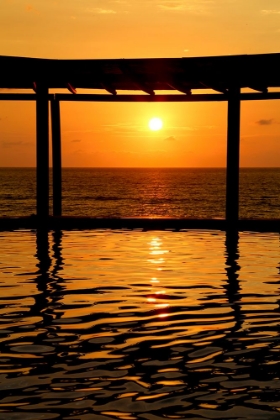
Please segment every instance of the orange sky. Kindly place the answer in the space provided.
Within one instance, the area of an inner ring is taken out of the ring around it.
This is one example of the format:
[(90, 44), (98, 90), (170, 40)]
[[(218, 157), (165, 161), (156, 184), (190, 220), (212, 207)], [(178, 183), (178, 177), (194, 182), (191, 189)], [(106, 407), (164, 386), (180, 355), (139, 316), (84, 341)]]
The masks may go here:
[[(56, 58), (121, 58), (170, 57), (264, 53), (279, 52), (280, 30), (280, 0), (190, 0), (35, 0), (30, 2), (22, 0), (0, 0), (0, 54), (35, 57)], [(61, 103), (63, 155), (63, 166), (225, 166), (227, 104), (223, 103), (113, 104), (91, 103)], [(280, 101), (244, 102), (241, 108), (241, 166), (279, 166), (280, 114)], [(35, 166), (35, 103), (0, 102), (0, 166)], [(149, 119), (155, 116), (162, 118), (164, 125), (162, 130), (153, 133), (148, 127)]]

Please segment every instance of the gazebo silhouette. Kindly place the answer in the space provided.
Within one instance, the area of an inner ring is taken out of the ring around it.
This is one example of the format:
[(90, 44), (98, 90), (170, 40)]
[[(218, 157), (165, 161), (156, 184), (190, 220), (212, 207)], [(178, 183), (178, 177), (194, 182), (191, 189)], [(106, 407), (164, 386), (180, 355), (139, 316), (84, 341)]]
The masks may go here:
[[(270, 88), (280, 88), (280, 53), (269, 54), (175, 58), (116, 59), (62, 60), (0, 56), (1, 75), (0, 82), (0, 89), (16, 89), (17, 93), (0, 93), (0, 100), (36, 101), (36, 178), (37, 182), (36, 213), (36, 223), (50, 223), (51, 219), (59, 218), (62, 224), (61, 158), (60, 101), (128, 102), (183, 102), (228, 101), (227, 140), (226, 212), (223, 224), (227, 229), (241, 227), (238, 212), (239, 206), (240, 102), (244, 100), (263, 100), (280, 99), (280, 91), (269, 91)], [(52, 159), (53, 172), (53, 216), (49, 217), (49, 101), (51, 105)], [(103, 89), (106, 93), (78, 94), (77, 88)], [(63, 89), (68, 89), (68, 93), (49, 93), (49, 89)], [(192, 227), (205, 226), (204, 222), (193, 221)], [(20, 89), (32, 89), (34, 93), (20, 93)], [(133, 93), (119, 93), (122, 91), (130, 91)], [(164, 94), (157, 93), (164, 90)], [(212, 227), (211, 223), (206, 226)], [(246, 87), (246, 92), (242, 91)]]

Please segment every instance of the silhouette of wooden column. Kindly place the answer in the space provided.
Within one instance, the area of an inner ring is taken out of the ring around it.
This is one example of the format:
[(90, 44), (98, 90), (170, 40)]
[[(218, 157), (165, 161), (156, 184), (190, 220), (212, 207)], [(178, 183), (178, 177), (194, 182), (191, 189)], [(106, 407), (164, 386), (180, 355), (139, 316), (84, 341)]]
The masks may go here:
[(36, 158), (36, 169), (37, 191), (37, 206), (36, 204), (38, 218), (43, 221), (47, 219), (49, 215), (49, 142), (48, 123), (49, 125), (48, 116), (49, 113), (48, 108), (49, 107), (48, 100), (48, 87), (42, 83), (38, 82), (36, 84)]
[(60, 105), (59, 100), (54, 98), (51, 102), (51, 112), (52, 134), (52, 156), (53, 178), (53, 216), (61, 216), (62, 212), (62, 193), (61, 156), (61, 137), (60, 114)]
[(237, 228), (239, 215), (239, 178), (240, 134), (240, 88), (234, 87), (229, 89), (228, 110), (228, 121), (227, 144), (227, 163), (226, 186), (226, 218), (227, 228)]

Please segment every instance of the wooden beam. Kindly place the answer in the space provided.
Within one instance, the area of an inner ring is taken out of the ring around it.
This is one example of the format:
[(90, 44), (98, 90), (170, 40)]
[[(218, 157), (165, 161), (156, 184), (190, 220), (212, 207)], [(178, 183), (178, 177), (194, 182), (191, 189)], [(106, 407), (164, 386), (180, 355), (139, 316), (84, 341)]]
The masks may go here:
[[(165, 94), (146, 95), (142, 94), (125, 94), (119, 93), (118, 95), (106, 94), (85, 94), (77, 93), (76, 95), (59, 93), (60, 94), (49, 94), (48, 97), (51, 101), (55, 96), (57, 100), (61, 101), (84, 102), (221, 102), (228, 101), (228, 94), (210, 93), (192, 93), (191, 95), (181, 94), (173, 94), (171, 93)], [(267, 93), (240, 93), (240, 100), (243, 101), (266, 100), (280, 100), (280, 92), (269, 92)], [(36, 94), (32, 93), (0, 93), (0, 101), (36, 101)]]
[[(228, 94), (216, 93), (192, 93), (191, 95), (181, 94), (157, 94), (153, 95), (137, 94), (124, 94), (118, 93), (118, 95), (100, 94), (76, 94), (78, 95), (62, 94), (58, 93), (56, 96), (59, 101), (106, 102), (178, 102), (219, 102), (228, 101), (229, 97)], [(270, 92), (266, 93), (240, 93), (240, 100), (252, 101), (257, 100), (273, 100), (280, 99), (280, 92)]]
[[(141, 102), (145, 103), (158, 102), (214, 102), (227, 101), (228, 97), (223, 94), (193, 94), (189, 95), (183, 94), (151, 94), (147, 95), (143, 94), (124, 94), (118, 93), (118, 95), (100, 94), (79, 94), (75, 95), (65, 94), (56, 94), (57, 98), (61, 101), (72, 101), (97, 102), (135, 102), (139, 103)], [(279, 94), (279, 100), (280, 98), (280, 92)]]
[(62, 176), (61, 153), (61, 135), (60, 112), (60, 104), (58, 100), (54, 99), (51, 102), (51, 116), (52, 138), (52, 159), (53, 177), (52, 181), (53, 193), (53, 216), (61, 216), (62, 212)]
[(226, 184), (226, 220), (228, 229), (237, 228), (239, 215), (239, 161), (240, 139), (240, 89), (235, 87), (234, 87), (229, 90), (228, 109), (228, 119), (227, 142), (227, 161)]
[(139, 74), (133, 70), (130, 66), (127, 61), (123, 60), (121, 60), (119, 64), (119, 67), (122, 72), (127, 78), (135, 86), (137, 90), (141, 90), (146, 93), (152, 96), (156, 95), (155, 94), (154, 90), (147, 84), (147, 82), (143, 76), (143, 75)]
[(36, 99), (36, 169), (37, 191), (36, 199), (37, 201), (37, 217), (43, 222), (48, 218), (49, 214), (49, 147), (48, 118), (48, 88), (42, 83), (36, 83), (37, 88)]
[(108, 92), (113, 95), (117, 95), (117, 91), (116, 90), (112, 85), (113, 84), (102, 82), (101, 83), (102, 88), (103, 88)]

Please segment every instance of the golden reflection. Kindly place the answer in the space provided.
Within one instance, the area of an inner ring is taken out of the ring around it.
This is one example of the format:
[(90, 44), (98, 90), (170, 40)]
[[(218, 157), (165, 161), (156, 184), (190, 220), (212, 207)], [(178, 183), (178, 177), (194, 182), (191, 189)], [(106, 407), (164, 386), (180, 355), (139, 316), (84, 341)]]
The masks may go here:
[(124, 398), (133, 397), (139, 394), (137, 393), (139, 392), (132, 392), (128, 393), (125, 393), (121, 394), (116, 398), (119, 399)]
[[(132, 381), (145, 388), (148, 389), (150, 388), (150, 384), (141, 380), (138, 376), (126, 376), (122, 378), (125, 379), (128, 381)], [(119, 378), (114, 378), (115, 380), (119, 380)], [(113, 378), (110, 378), (110, 382), (112, 379)]]
[(133, 364), (129, 364), (127, 365), (121, 366), (114, 368), (117, 370), (124, 370), (131, 369), (135, 366)]
[[(32, 357), (32, 361), (34, 359), (43, 359), (43, 356), (36, 355), (33, 353), (21, 353), (20, 355), (21, 359), (31, 359)], [(10, 358), (8, 359), (18, 358), (18, 354), (8, 353), (1, 353), (1, 358)]]
[(86, 354), (80, 354), (78, 358), (81, 360), (93, 360), (98, 358), (111, 359), (118, 359), (120, 356), (116, 354), (115, 355), (111, 353), (111, 350), (97, 350), (97, 351), (85, 353)]
[[(163, 255), (164, 254), (168, 253), (168, 251), (166, 250), (161, 249), (161, 247), (162, 243), (158, 237), (153, 237), (149, 244), (150, 246), (150, 250), (149, 254), (153, 256)], [(152, 258), (148, 260), (150, 262), (154, 264), (159, 264), (164, 262), (165, 261), (164, 258), (160, 257), (162, 258)]]
[(161, 242), (159, 238), (158, 237), (154, 237), (151, 241), (150, 243), (151, 247), (151, 249), (155, 248), (159, 248), (161, 244)]
[(156, 384), (166, 386), (171, 386), (184, 385), (185, 383), (185, 381), (181, 380), (163, 380), (161, 381), (157, 381)]
[(162, 313), (158, 315), (160, 317), (158, 318), (163, 318), (168, 317), (168, 313)]
[(7, 374), (9, 371), (9, 367), (11, 367), (11, 371), (13, 374), (16, 373), (21, 373), (23, 375), (28, 375), (30, 374), (32, 369), (31, 367), (25, 368), (13, 368), (15, 367), (11, 364), (3, 364), (2, 366), (6, 369), (0, 369), (0, 374)]
[(169, 252), (166, 250), (154, 250), (149, 253), (152, 255), (161, 255)]
[[(96, 391), (103, 390), (103, 388), (101, 387), (89, 387), (85, 388), (81, 388), (75, 391), (78, 392), (92, 391)], [(56, 388), (59, 390), (64, 390), (64, 388)], [(55, 389), (54, 387), (53, 389)]]
[(139, 396), (139, 397), (135, 399), (139, 401), (144, 400), (148, 400), (157, 398), (161, 398), (165, 396), (169, 395), (169, 393), (161, 393), (159, 394), (149, 395)]
[[(163, 299), (167, 299), (166, 294), (166, 290), (164, 290), (160, 284), (159, 278), (155, 276), (150, 279), (151, 287), (151, 292), (147, 297), (147, 301), (149, 304), (153, 304), (154, 308), (158, 310), (158, 317), (163, 318), (168, 317), (168, 313), (167, 308), (170, 306), (169, 303), (164, 303), (160, 301)], [(152, 255), (154, 257), (148, 259), (148, 262), (152, 264), (159, 264), (163, 265), (166, 262), (164, 258), (157, 256), (163, 255), (168, 253), (169, 251), (162, 248), (162, 241), (157, 237), (153, 237), (149, 243), (149, 251), (150, 249), (149, 255)], [(157, 267), (156, 270), (161, 271), (163, 267)]]
[(165, 260), (163, 258), (160, 258), (156, 259), (149, 259), (148, 261), (154, 264), (159, 264), (164, 262)]
[(247, 390), (247, 388), (237, 388), (235, 389), (231, 389), (230, 392), (232, 393), (243, 392)]
[(186, 362), (186, 365), (196, 364), (198, 363), (202, 363), (209, 360), (214, 359), (218, 356), (222, 354), (223, 353), (222, 349), (221, 351), (217, 351), (209, 354), (203, 357), (199, 358), (195, 358), (194, 360), (190, 360)]
[(111, 411), (104, 411), (100, 413), (102, 414), (112, 416), (114, 416), (123, 420), (133, 420), (137, 418), (133, 416), (132, 417), (132, 413), (123, 412), (115, 411), (117, 412)]
[(219, 407), (219, 405), (215, 404), (205, 403), (203, 403), (199, 405), (201, 408), (210, 409), (215, 409)]

